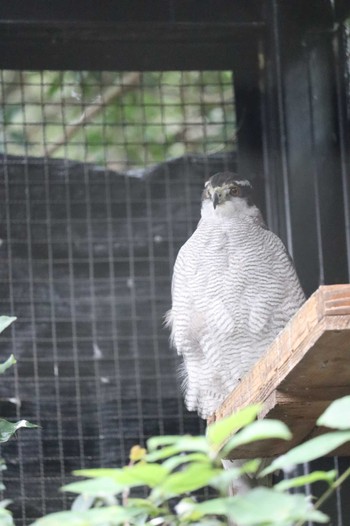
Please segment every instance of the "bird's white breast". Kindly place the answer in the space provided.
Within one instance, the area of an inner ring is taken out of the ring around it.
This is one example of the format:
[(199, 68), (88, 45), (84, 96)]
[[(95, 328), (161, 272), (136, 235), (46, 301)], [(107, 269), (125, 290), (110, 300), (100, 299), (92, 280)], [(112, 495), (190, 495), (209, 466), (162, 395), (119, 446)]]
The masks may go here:
[[(303, 302), (304, 297), (292, 264), (280, 239), (262, 225), (260, 213), (256, 207), (248, 207), (245, 201), (239, 200), (226, 202), (215, 209), (210, 202), (204, 202), (202, 209), (202, 218), (196, 230), (180, 250), (174, 270), (172, 319), (175, 344), (179, 352), (185, 356), (197, 354), (201, 364), (197, 374), (202, 376), (192, 406), (205, 415), (205, 406), (209, 404), (209, 397), (205, 393), (205, 384), (211, 385), (210, 397), (217, 392), (220, 399), (224, 398), (267, 347)], [(196, 374), (191, 371), (192, 377)]]

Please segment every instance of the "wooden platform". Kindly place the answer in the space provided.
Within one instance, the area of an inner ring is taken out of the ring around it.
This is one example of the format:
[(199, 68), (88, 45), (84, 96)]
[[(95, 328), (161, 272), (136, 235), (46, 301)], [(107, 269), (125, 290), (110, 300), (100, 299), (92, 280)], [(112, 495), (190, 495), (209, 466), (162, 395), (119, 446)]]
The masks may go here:
[[(321, 286), (307, 301), (276, 339), (266, 352), (219, 408), (210, 420), (212, 422), (229, 415), (241, 408), (253, 403), (264, 402), (264, 408), (258, 418), (276, 418), (285, 422), (290, 428), (293, 434), (292, 442), (276, 441), (263, 441), (236, 449), (234, 458), (267, 457), (282, 453), (301, 442), (324, 431), (314, 426), (317, 418), (332, 401), (340, 397), (350, 394), (350, 285)], [(350, 446), (346, 445), (333, 454), (350, 455)]]

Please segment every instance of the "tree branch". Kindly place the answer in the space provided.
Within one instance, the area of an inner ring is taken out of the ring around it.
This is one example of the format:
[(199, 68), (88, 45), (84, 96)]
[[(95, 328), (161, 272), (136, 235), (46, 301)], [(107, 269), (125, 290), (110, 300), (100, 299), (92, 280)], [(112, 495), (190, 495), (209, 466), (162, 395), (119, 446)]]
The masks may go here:
[[(314, 508), (318, 510), (321, 506), (335, 491), (350, 475), (350, 466), (320, 497), (315, 504)], [(305, 523), (305, 521), (298, 521), (295, 526), (303, 526)]]
[(88, 106), (78, 121), (65, 127), (65, 133), (53, 144), (47, 147), (45, 151), (45, 156), (51, 156), (57, 152), (62, 146), (70, 141), (72, 137), (78, 133), (82, 126), (83, 126), (89, 122), (101, 112), (105, 106), (106, 106), (116, 99), (123, 97), (127, 93), (135, 88), (135, 86), (139, 85), (141, 78), (141, 73), (137, 72), (133, 72), (124, 76), (120, 85), (108, 88), (100, 97), (99, 103)]

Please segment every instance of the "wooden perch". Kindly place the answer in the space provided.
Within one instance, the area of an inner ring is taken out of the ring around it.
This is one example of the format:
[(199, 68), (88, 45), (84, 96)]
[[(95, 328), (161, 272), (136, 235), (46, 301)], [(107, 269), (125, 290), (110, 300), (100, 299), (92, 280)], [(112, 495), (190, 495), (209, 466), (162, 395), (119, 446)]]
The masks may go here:
[[(211, 422), (221, 419), (248, 405), (263, 402), (263, 409), (258, 418), (276, 418), (286, 423), (293, 433), (293, 441), (261, 441), (236, 449), (232, 458), (267, 457), (283, 453), (292, 447), (325, 431), (315, 426), (316, 420), (329, 404), (337, 398), (350, 394), (350, 285), (334, 285), (320, 287), (305, 303), (271, 345), (267, 351), (247, 374), (210, 419)], [(334, 454), (350, 455), (350, 443), (337, 450)]]

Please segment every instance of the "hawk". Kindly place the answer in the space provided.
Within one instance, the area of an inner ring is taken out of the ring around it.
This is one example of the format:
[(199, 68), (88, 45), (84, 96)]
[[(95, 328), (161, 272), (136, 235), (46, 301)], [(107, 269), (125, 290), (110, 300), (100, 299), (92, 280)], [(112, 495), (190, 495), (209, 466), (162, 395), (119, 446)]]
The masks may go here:
[(188, 410), (196, 410), (203, 419), (213, 414), (218, 407), (267, 348), (303, 303), (305, 298), (292, 262), (281, 240), (265, 226), (260, 210), (252, 203), (252, 184), (247, 180), (239, 180), (232, 172), (222, 172), (214, 175), (206, 182), (202, 196), (201, 218), (195, 231), (180, 249), (174, 267), (172, 283), (172, 308), (167, 314), (167, 321), (171, 329), (171, 342), (183, 359), (182, 373), (185, 402)]

